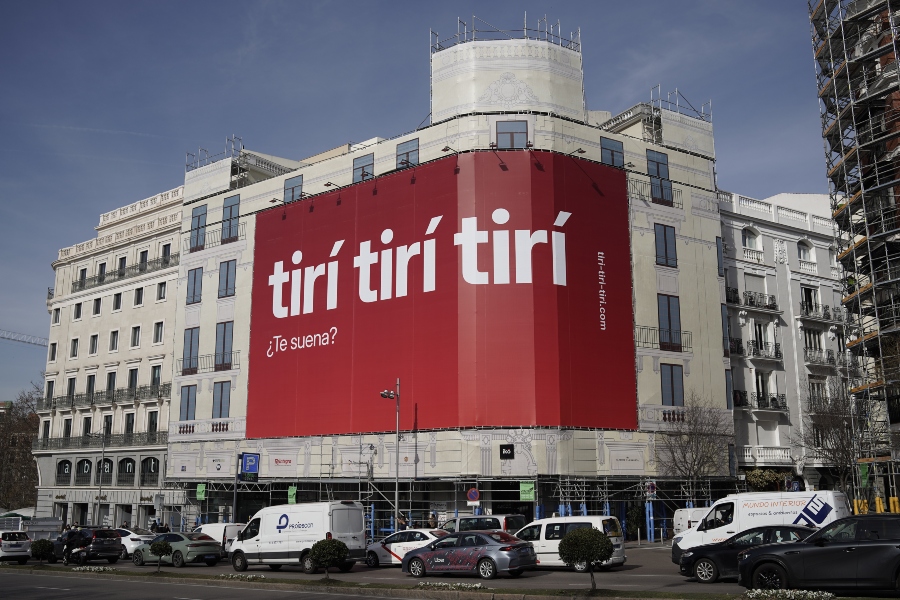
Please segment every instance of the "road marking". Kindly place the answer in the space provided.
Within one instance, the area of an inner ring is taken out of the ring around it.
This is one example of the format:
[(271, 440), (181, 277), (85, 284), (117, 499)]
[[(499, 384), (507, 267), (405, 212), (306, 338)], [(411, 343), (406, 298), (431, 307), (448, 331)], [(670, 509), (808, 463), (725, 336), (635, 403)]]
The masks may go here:
[(178, 597), (174, 597), (175, 600), (202, 600), (200, 599), (190, 598)]
[(38, 589), (58, 590), (63, 591), (72, 591), (68, 588), (60, 588), (52, 587), (38, 586), (34, 586)]

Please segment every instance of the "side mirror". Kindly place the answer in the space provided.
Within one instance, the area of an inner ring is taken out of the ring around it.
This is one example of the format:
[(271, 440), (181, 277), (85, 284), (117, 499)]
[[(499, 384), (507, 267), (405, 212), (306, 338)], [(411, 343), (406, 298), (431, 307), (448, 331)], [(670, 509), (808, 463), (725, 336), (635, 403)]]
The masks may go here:
[(825, 546), (827, 542), (827, 541), (824, 537), (820, 537), (814, 542), (816, 546), (821, 547)]

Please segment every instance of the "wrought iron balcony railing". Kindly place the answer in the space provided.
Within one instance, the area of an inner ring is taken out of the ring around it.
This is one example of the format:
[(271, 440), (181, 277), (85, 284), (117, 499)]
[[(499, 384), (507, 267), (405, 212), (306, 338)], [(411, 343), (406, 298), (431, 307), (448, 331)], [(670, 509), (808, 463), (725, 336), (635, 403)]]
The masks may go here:
[(835, 351), (830, 349), (826, 350), (811, 348), (804, 348), (804, 360), (806, 364), (826, 365), (835, 366), (836, 363)]
[(657, 327), (642, 326), (638, 325), (634, 329), (635, 337), (635, 343), (637, 347), (657, 349), (665, 351), (676, 352), (688, 352), (692, 351), (692, 334), (688, 331), (665, 329), (661, 329)]
[(148, 446), (166, 445), (168, 441), (168, 431), (163, 431), (123, 434), (117, 434), (51, 438), (35, 438), (32, 442), (32, 449), (36, 451), (48, 450), (113, 447)]
[(778, 306), (776, 296), (772, 295), (755, 292), (746, 291), (743, 293), (744, 305), (746, 306), (778, 311)]
[(187, 239), (183, 240), (184, 250), (185, 253), (191, 253), (218, 246), (246, 239), (245, 222), (242, 222), (234, 224), (225, 224), (220, 227), (206, 227), (199, 229), (193, 229), (189, 230)]
[(148, 385), (131, 388), (119, 388), (112, 390), (105, 390), (68, 395), (51, 398), (43, 398), (38, 401), (36, 410), (41, 411), (54, 409), (58, 410), (67, 408), (100, 405), (158, 399), (168, 399), (171, 394), (171, 383), (164, 383), (157, 385)]
[(683, 208), (683, 203), (681, 195), (681, 190), (673, 187), (671, 181), (666, 180), (653, 177), (650, 181), (641, 181), (633, 178), (629, 178), (628, 183), (628, 194), (630, 199), (643, 201), (676, 208)]
[(731, 355), (735, 355), (744, 356), (745, 352), (742, 338), (735, 338), (731, 337), (733, 338), (729, 338), (729, 351)]
[(118, 281), (173, 267), (178, 266), (180, 257), (179, 252), (174, 254), (149, 261), (136, 264), (126, 268), (109, 271), (103, 274), (83, 279), (78, 279), (72, 283), (72, 293), (74, 293)]
[(176, 361), (176, 372), (180, 373), (184, 376), (211, 372), (225, 371), (240, 368), (239, 351), (231, 351), (233, 352), (220, 353), (183, 358)]
[(740, 294), (738, 288), (726, 287), (726, 302), (730, 304), (734, 304), (739, 305), (741, 304)]
[(747, 392), (742, 390), (733, 390), (733, 406), (736, 408), (749, 408), (750, 405)]
[(780, 394), (751, 392), (751, 406), (758, 409), (769, 410), (787, 411), (788, 409), (785, 394)]
[(780, 347), (780, 343), (763, 342), (755, 340), (747, 340), (748, 350), (747, 355), (751, 357), (766, 358), (777, 360), (782, 360), (782, 352)]

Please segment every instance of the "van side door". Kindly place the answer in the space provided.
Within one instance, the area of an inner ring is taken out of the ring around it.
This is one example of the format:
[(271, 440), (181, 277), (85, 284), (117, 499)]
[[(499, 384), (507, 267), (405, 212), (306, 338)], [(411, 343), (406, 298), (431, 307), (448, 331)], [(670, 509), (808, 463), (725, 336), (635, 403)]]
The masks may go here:
[(250, 521), (250, 522), (244, 530), (242, 538), (245, 556), (248, 562), (259, 562), (260, 558), (260, 518), (257, 517)]
[(734, 502), (722, 502), (714, 506), (698, 528), (702, 536), (701, 544), (709, 544), (723, 541), (729, 538), (737, 532), (737, 525), (734, 521), (735, 506)]
[(564, 564), (559, 557), (559, 545), (566, 532), (566, 523), (561, 522), (549, 523), (545, 526), (544, 534), (538, 554), (538, 558), (541, 566), (560, 566)]

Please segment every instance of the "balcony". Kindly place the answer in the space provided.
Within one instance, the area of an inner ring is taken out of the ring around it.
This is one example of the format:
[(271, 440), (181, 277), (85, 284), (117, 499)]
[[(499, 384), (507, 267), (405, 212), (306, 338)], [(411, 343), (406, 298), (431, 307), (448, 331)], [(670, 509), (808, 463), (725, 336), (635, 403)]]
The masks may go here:
[(206, 373), (232, 370), (240, 368), (239, 355), (239, 351), (204, 355), (179, 359), (176, 362), (176, 372), (184, 376)]
[(750, 408), (750, 404), (748, 399), (748, 395), (746, 391), (738, 390), (733, 390), (733, 406), (736, 408)]
[(755, 340), (748, 340), (747, 344), (748, 348), (747, 356), (755, 358), (777, 360), (782, 360), (782, 352), (780, 347), (780, 343), (775, 343), (763, 342)]
[(836, 356), (836, 365), (839, 369), (847, 371), (849, 376), (861, 376), (861, 369), (858, 357), (854, 355), (841, 353)]
[(744, 260), (758, 263), (762, 263), (764, 259), (764, 255), (763, 251), (745, 247), (743, 247), (743, 256)]
[(751, 408), (762, 410), (772, 410), (784, 412), (788, 412), (788, 407), (786, 401), (786, 394), (780, 394), (753, 392), (750, 395), (750, 400)]
[(799, 263), (800, 271), (807, 273), (814, 274), (818, 274), (817, 264), (816, 262), (799, 259)]
[(836, 366), (836, 359), (834, 350), (826, 350), (811, 348), (804, 348), (804, 362), (808, 365)]
[(747, 464), (775, 464), (788, 465), (793, 463), (789, 447), (774, 446), (742, 446), (739, 450), (739, 462)]
[(740, 305), (741, 303), (739, 290), (737, 288), (727, 287), (725, 288), (726, 294), (726, 303), (731, 304)]
[(112, 390), (99, 391), (62, 396), (51, 398), (43, 398), (37, 401), (36, 411), (54, 410), (59, 410), (82, 407), (109, 405), (116, 403), (134, 402), (142, 400), (151, 400), (168, 399), (171, 394), (171, 383), (163, 383), (158, 385), (147, 385), (134, 388), (120, 388)]
[(246, 417), (234, 417), (230, 418), (169, 422), (169, 438), (172, 442), (211, 439), (244, 439), (246, 427)]
[(683, 202), (681, 196), (681, 190), (672, 187), (672, 182), (652, 177), (652, 181), (641, 181), (629, 177), (628, 184), (628, 195), (631, 200), (639, 200), (656, 204), (680, 209), (683, 208)]
[(832, 308), (827, 305), (822, 305), (814, 303), (804, 302), (800, 302), (800, 317), (805, 318), (827, 321), (842, 321), (845, 314), (845, 311), (839, 307)]
[(641, 326), (635, 326), (634, 333), (636, 346), (640, 348), (648, 348), (671, 352), (692, 352), (692, 336), (691, 332), (678, 330), (662, 329), (657, 327)]
[(809, 413), (814, 414), (823, 414), (828, 413), (834, 410), (842, 410), (836, 406), (828, 397), (816, 392), (810, 392), (807, 403)]
[(743, 356), (745, 353), (743, 344), (743, 340), (740, 338), (729, 338), (729, 350), (731, 355)]
[(745, 291), (743, 294), (744, 306), (761, 309), (775, 311), (779, 311), (776, 296), (767, 294), (755, 292)]
[(203, 228), (190, 230), (188, 239), (183, 240), (184, 251), (186, 254), (196, 252), (246, 239), (245, 222), (241, 222), (237, 224), (224, 225), (220, 228)]
[(110, 283), (139, 276), (172, 267), (178, 266), (180, 257), (177, 252), (169, 256), (160, 258), (146, 262), (139, 263), (123, 269), (119, 269), (92, 277), (78, 280), (72, 283), (72, 293), (75, 293)]
[(63, 450), (68, 449), (129, 447), (134, 446), (165, 446), (168, 442), (168, 432), (164, 431), (147, 432), (124, 434), (112, 434), (104, 436), (65, 437), (55, 438), (33, 438), (32, 451)]

